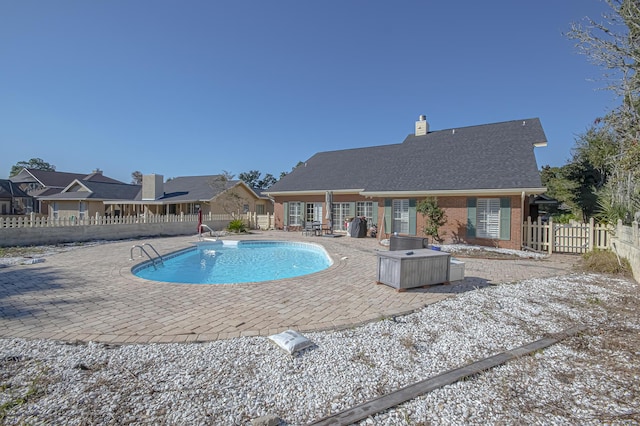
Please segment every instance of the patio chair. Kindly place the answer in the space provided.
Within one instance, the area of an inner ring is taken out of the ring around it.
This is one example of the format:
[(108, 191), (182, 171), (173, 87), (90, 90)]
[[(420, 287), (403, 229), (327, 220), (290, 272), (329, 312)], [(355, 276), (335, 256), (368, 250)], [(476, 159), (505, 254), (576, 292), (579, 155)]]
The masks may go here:
[(304, 224), (302, 232), (304, 236), (314, 235), (315, 231), (313, 222), (304, 222)]

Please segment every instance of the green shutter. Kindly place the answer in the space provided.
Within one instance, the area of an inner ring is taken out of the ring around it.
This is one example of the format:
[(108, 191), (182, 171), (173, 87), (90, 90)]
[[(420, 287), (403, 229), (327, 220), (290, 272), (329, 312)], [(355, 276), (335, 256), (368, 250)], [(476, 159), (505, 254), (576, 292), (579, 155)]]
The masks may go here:
[(409, 216), (409, 235), (416, 235), (416, 223), (417, 219), (416, 214), (417, 216), (416, 207), (416, 199), (409, 199), (409, 208), (408, 212)]
[(391, 234), (392, 232), (392, 200), (388, 198), (384, 200), (384, 213), (383, 232), (386, 234)]
[(475, 238), (476, 234), (476, 208), (477, 198), (467, 198), (467, 211), (468, 209), (467, 218), (467, 230), (466, 234), (467, 238)]
[(500, 198), (500, 240), (510, 240), (511, 214), (510, 202), (510, 198)]
[(378, 202), (372, 202), (372, 221), (373, 223), (368, 225), (370, 226), (374, 223), (377, 227), (378, 221)]
[(284, 211), (283, 216), (283, 224), (284, 226), (288, 226), (289, 220), (289, 203), (287, 202), (283, 202), (283, 207)]

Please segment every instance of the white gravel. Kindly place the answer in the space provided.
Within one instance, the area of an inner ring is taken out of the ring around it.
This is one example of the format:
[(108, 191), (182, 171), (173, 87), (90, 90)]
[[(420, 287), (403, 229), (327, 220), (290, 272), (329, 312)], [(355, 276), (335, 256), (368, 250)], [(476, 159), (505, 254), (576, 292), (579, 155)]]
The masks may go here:
[(550, 279), (535, 279), (469, 291), (406, 316), (386, 319), (360, 327), (340, 331), (305, 333), (316, 345), (290, 357), (266, 337), (242, 338), (198, 344), (156, 344), (113, 346), (95, 343), (71, 344), (53, 341), (13, 339), (0, 340), (0, 424), (123, 424), (218, 425), (251, 424), (251, 420), (269, 414), (279, 417), (283, 425), (305, 424), (434, 375), (522, 345), (576, 325), (586, 325), (589, 331), (539, 352), (430, 393), (361, 422), (366, 425), (473, 424), (638, 424), (640, 413), (638, 350), (603, 346), (600, 330), (605, 326), (616, 327), (638, 334), (640, 324), (612, 314), (619, 303), (638, 305), (638, 285), (631, 281), (601, 276), (580, 274)]
[(54, 254), (70, 251), (72, 250), (110, 243), (110, 241), (104, 240), (94, 240), (94, 241), (78, 243), (66, 243), (51, 245), (42, 245), (34, 247), (28, 247), (24, 248), (25, 254), (18, 256), (6, 256), (0, 257), (0, 268), (20, 264), (26, 265), (28, 264), (45, 262), (47, 257)]
[(444, 244), (439, 246), (443, 251), (455, 253), (479, 251), (492, 252), (513, 255), (521, 258), (538, 259), (543, 259), (549, 256), (547, 254), (530, 251), (517, 250), (494, 247), (478, 246), (462, 244)]

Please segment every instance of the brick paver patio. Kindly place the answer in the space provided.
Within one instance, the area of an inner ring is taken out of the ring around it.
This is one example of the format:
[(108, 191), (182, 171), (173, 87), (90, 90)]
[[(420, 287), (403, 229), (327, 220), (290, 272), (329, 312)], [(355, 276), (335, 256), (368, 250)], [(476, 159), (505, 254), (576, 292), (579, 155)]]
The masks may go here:
[(144, 260), (129, 261), (130, 250), (133, 245), (149, 241), (162, 255), (186, 247), (198, 239), (194, 236), (163, 238), (111, 243), (80, 248), (46, 257), (45, 262), (28, 265), (18, 265), (0, 269), (0, 337), (42, 338), (69, 341), (95, 341), (113, 343), (182, 342), (205, 341), (243, 336), (268, 335), (290, 329), (309, 331), (348, 327), (385, 317), (407, 313), (461, 292), (497, 283), (515, 281), (528, 278), (560, 275), (570, 273), (577, 258), (568, 256), (556, 256), (543, 260), (495, 260), (465, 259), (465, 280), (448, 285), (442, 285), (399, 292), (388, 286), (376, 284), (376, 250), (388, 250), (374, 239), (334, 238), (303, 236), (300, 232), (266, 231), (237, 238), (230, 236), (223, 239), (297, 240), (322, 244), (335, 262), (328, 270), (302, 277), (261, 283), (222, 285), (169, 284), (143, 280), (130, 274), (132, 266)]

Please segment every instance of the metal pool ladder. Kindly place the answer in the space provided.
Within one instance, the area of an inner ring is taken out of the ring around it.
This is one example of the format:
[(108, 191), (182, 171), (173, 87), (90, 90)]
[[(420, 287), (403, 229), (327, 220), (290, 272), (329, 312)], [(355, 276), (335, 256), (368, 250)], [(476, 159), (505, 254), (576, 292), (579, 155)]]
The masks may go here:
[[(143, 253), (148, 257), (155, 269), (157, 269), (157, 264), (163, 264), (164, 261), (162, 256), (158, 252), (150, 243), (145, 243), (141, 245), (135, 245), (131, 248), (130, 253), (130, 260), (134, 261), (133, 252), (136, 247), (140, 249), (140, 256), (141, 258)], [(145, 250), (144, 246), (147, 246), (155, 253), (156, 257), (154, 258)]]
[(209, 234), (212, 238), (214, 235), (214, 230), (207, 225), (206, 224), (202, 224), (200, 230), (199, 228), (198, 236), (199, 240), (201, 240), (203, 239), (202, 234), (202, 228), (205, 228), (209, 230)]

